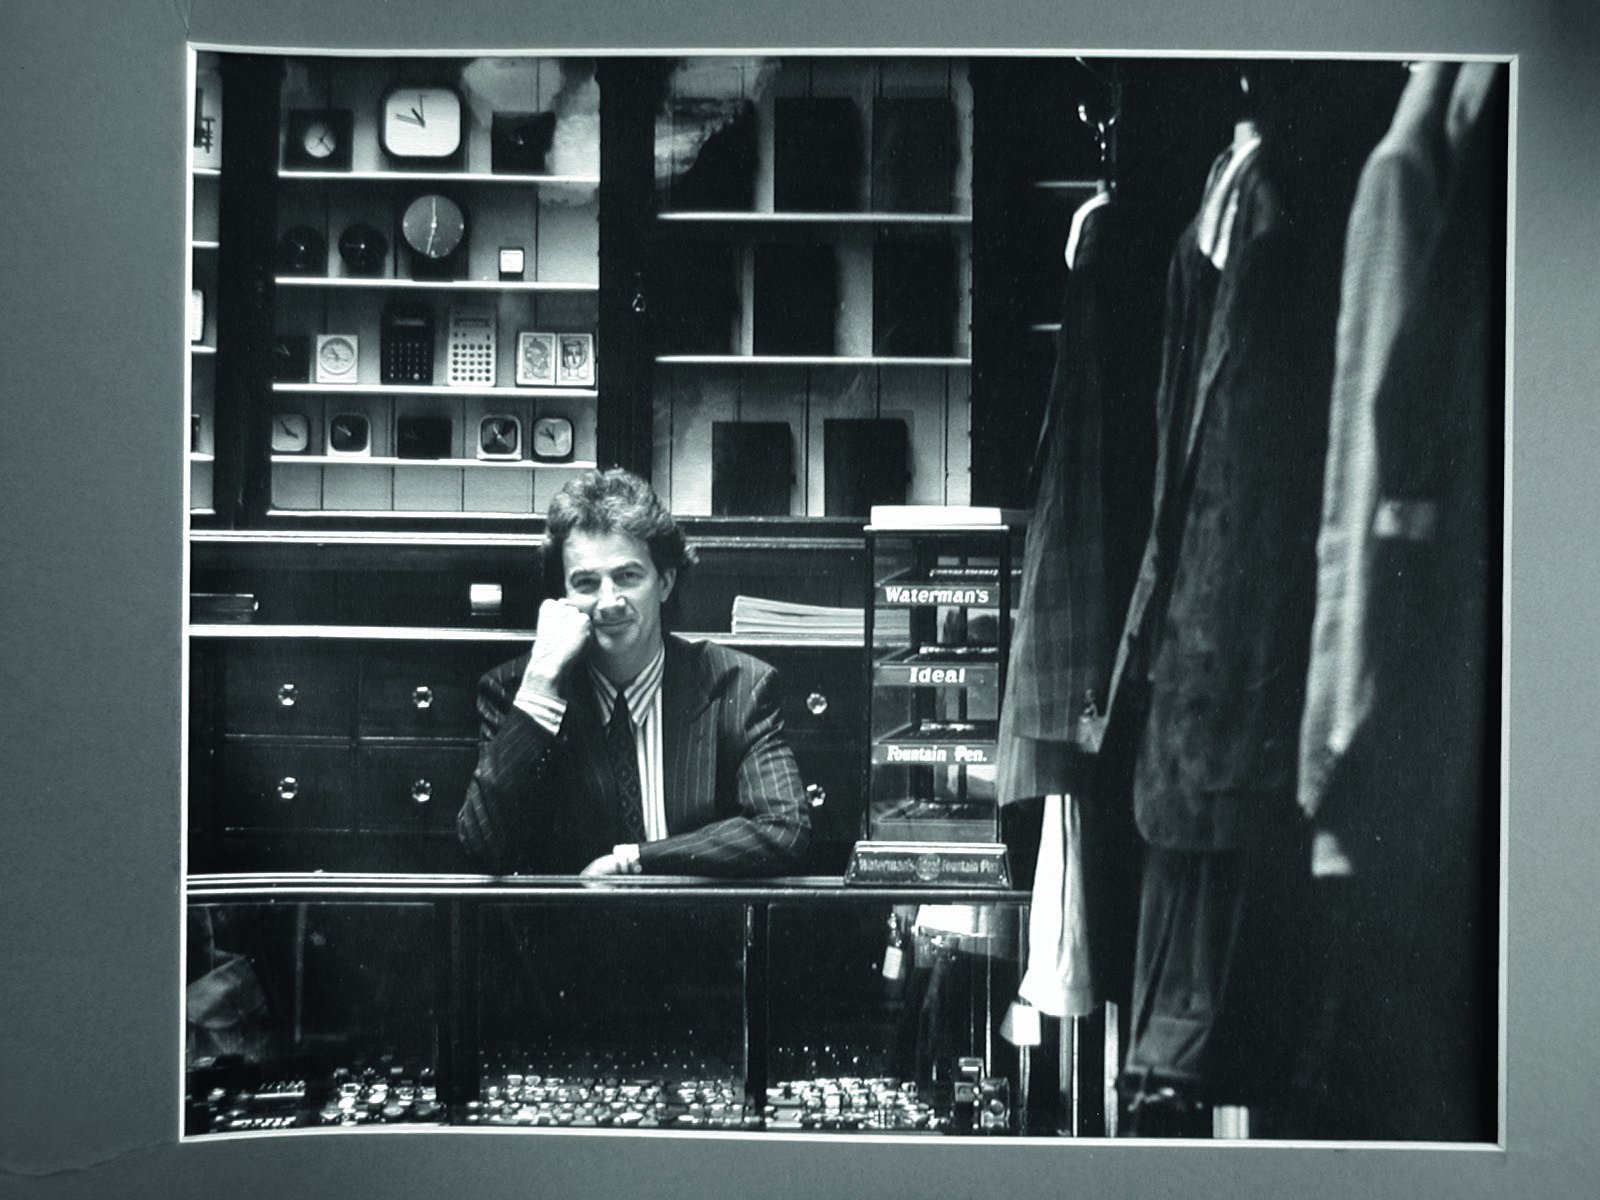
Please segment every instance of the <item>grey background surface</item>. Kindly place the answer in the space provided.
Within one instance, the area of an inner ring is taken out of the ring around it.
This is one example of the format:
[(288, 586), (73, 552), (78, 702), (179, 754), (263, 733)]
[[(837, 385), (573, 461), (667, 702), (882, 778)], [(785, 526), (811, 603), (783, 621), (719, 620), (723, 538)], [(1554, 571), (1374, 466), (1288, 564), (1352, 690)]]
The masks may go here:
[[(0, 745), (0, 1195), (39, 1196), (975, 1196), (1003, 1194), (1233, 1196), (1544, 1197), (1600, 1195), (1600, 963), (1593, 932), (1600, 901), (1593, 796), (1597, 771), (1596, 492), (1600, 308), (1595, 289), (1600, 37), (1592, 4), (1487, 0), (1348, 0), (1340, 5), (1229, 0), (1219, 8), (1141, 1), (759, 0), (712, 8), (690, 0), (613, 0), (562, 4), (504, 0), (8, 0), (0, 14), (0, 497)], [(181, 1025), (178, 1005), (182, 480), (184, 47), (185, 41), (271, 48), (939, 48), (1471, 52), (1519, 54), (1510, 566), (1506, 1148), (1449, 1150), (922, 1143), (909, 1146), (747, 1140), (389, 1133), (177, 1146)]]

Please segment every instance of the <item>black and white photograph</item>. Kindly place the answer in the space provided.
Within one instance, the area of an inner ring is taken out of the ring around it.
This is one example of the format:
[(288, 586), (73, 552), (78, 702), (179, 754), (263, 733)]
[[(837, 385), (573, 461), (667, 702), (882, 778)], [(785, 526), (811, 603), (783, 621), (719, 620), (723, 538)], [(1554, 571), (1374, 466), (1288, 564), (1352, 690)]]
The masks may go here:
[[(457, 1195), (1149, 1194), (1457, 1197), (1586, 1195), (1600, 1167), (1582, 1130), (1596, 1006), (1587, 924), (1597, 889), (1582, 818), (1588, 763), (1580, 597), (1586, 403), (1576, 389), (1581, 190), (1579, 46), (1600, 22), (1564, 12), (1537, 31), (1473, 1), (1462, 23), (1401, 11), (1379, 31), (1243, 1), (1212, 30), (1188, 16), (1156, 39), (1124, 13), (923, 17), (730, 14), (728, 30), (474, 0), (463, 13), (296, 14), (278, 3), (151, 4), (115, 35), (165, 61), (118, 67), (154, 129), (98, 163), (107, 184), (42, 180), (65, 223), (23, 258), (35, 299), (6, 307), (59, 344), (43, 374), (19, 360), (15, 525), (50, 539), (11, 558), (8, 586), (68, 629), (19, 637), (5, 685), (18, 760), (4, 1074), (23, 1081), (0, 1124), (3, 1195)], [(47, 53), (42, 13), (16, 22), (60, 113), (87, 113), (109, 29)], [(89, 295), (78, 240), (106, 247), (161, 210), (165, 228), (78, 318), (96, 337), (65, 355), (65, 298)], [(114, 453), (30, 460), (32, 394), (59, 398), (70, 361), (84, 427)], [(134, 354), (106, 307), (133, 290)], [(18, 144), (49, 140), (39, 104)]]
[[(266, 56), (205, 49), (194, 70), (220, 82), (228, 133), (220, 167), (194, 167), (190, 202), (223, 294), (215, 376), (191, 374), (191, 406), (214, 415), (226, 451), (191, 464), (191, 587), (219, 611), (189, 618), (185, 1136), (402, 1126), (988, 1138), (1493, 1143), (1498, 1131), (1499, 676), (1510, 69), (1506, 60), (1089, 55)], [(233, 286), (284, 225), (354, 210), (394, 226), (438, 180), (379, 152), (439, 108), (457, 202), (480, 230), (450, 285), (394, 274), (353, 292), (334, 276), (284, 274), (262, 295)], [(466, 459), (383, 453), (393, 414), (443, 389), (422, 375), (365, 388), (363, 412), (317, 390), (359, 378), (323, 360), (458, 290), (495, 292), (495, 305), (414, 317), (483, 359), (474, 376), (451, 375), (444, 410), (478, 432)], [(520, 331), (558, 311), (583, 314), (618, 350), (604, 385), (526, 455), (518, 384), (594, 385), (593, 335)], [(560, 184), (494, 174), (487, 150), (499, 110), (551, 112)], [(284, 392), (327, 406), (327, 459), (260, 454), (255, 428)], [(298, 104), (350, 110), (348, 174), (300, 168)], [(288, 335), (314, 338), (319, 365), (311, 385), (256, 378), (257, 347)], [(511, 238), (530, 247), (534, 278), (505, 279), (492, 249)], [(727, 327), (720, 353), (696, 352), (711, 317)]]

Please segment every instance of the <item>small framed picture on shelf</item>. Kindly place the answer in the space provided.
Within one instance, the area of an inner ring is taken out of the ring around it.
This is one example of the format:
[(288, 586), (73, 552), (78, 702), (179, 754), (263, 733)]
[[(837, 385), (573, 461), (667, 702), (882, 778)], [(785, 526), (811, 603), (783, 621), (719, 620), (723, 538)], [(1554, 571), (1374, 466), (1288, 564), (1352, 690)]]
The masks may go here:
[(559, 353), (556, 382), (561, 386), (593, 387), (595, 381), (594, 338), (592, 334), (582, 333), (562, 333), (557, 336)]
[(524, 331), (518, 334), (515, 380), (518, 386), (553, 386), (556, 382), (556, 335), (551, 333)]

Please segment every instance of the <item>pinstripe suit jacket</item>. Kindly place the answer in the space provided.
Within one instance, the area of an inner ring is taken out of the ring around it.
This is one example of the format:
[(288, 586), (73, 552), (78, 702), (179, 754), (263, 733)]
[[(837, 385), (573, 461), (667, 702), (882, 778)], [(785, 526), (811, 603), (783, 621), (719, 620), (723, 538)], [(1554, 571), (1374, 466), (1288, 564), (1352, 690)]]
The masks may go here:
[[(782, 733), (775, 670), (754, 658), (711, 642), (693, 642), (667, 635), (661, 695), (664, 805), (669, 836), (640, 846), (640, 863), (646, 872), (722, 875), (775, 874), (796, 866), (808, 845), (809, 829), (798, 767)], [(563, 684), (568, 705), (559, 733), (553, 735), (512, 703), (529, 656), (525, 654), (488, 672), (479, 683), (480, 752), (457, 822), (458, 837), (468, 851), (495, 872), (573, 873), (624, 840), (618, 817), (617, 786), (607, 756), (598, 701), (589, 686)]]

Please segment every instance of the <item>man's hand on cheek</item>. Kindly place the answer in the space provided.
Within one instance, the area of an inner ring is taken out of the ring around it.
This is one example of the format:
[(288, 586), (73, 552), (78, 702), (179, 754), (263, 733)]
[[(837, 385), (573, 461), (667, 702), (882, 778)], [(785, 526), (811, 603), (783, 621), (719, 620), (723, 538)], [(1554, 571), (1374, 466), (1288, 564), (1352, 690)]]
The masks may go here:
[(583, 650), (594, 634), (589, 614), (577, 605), (566, 600), (545, 599), (541, 604), (535, 640), (524, 678), (546, 690), (553, 691), (563, 671)]

